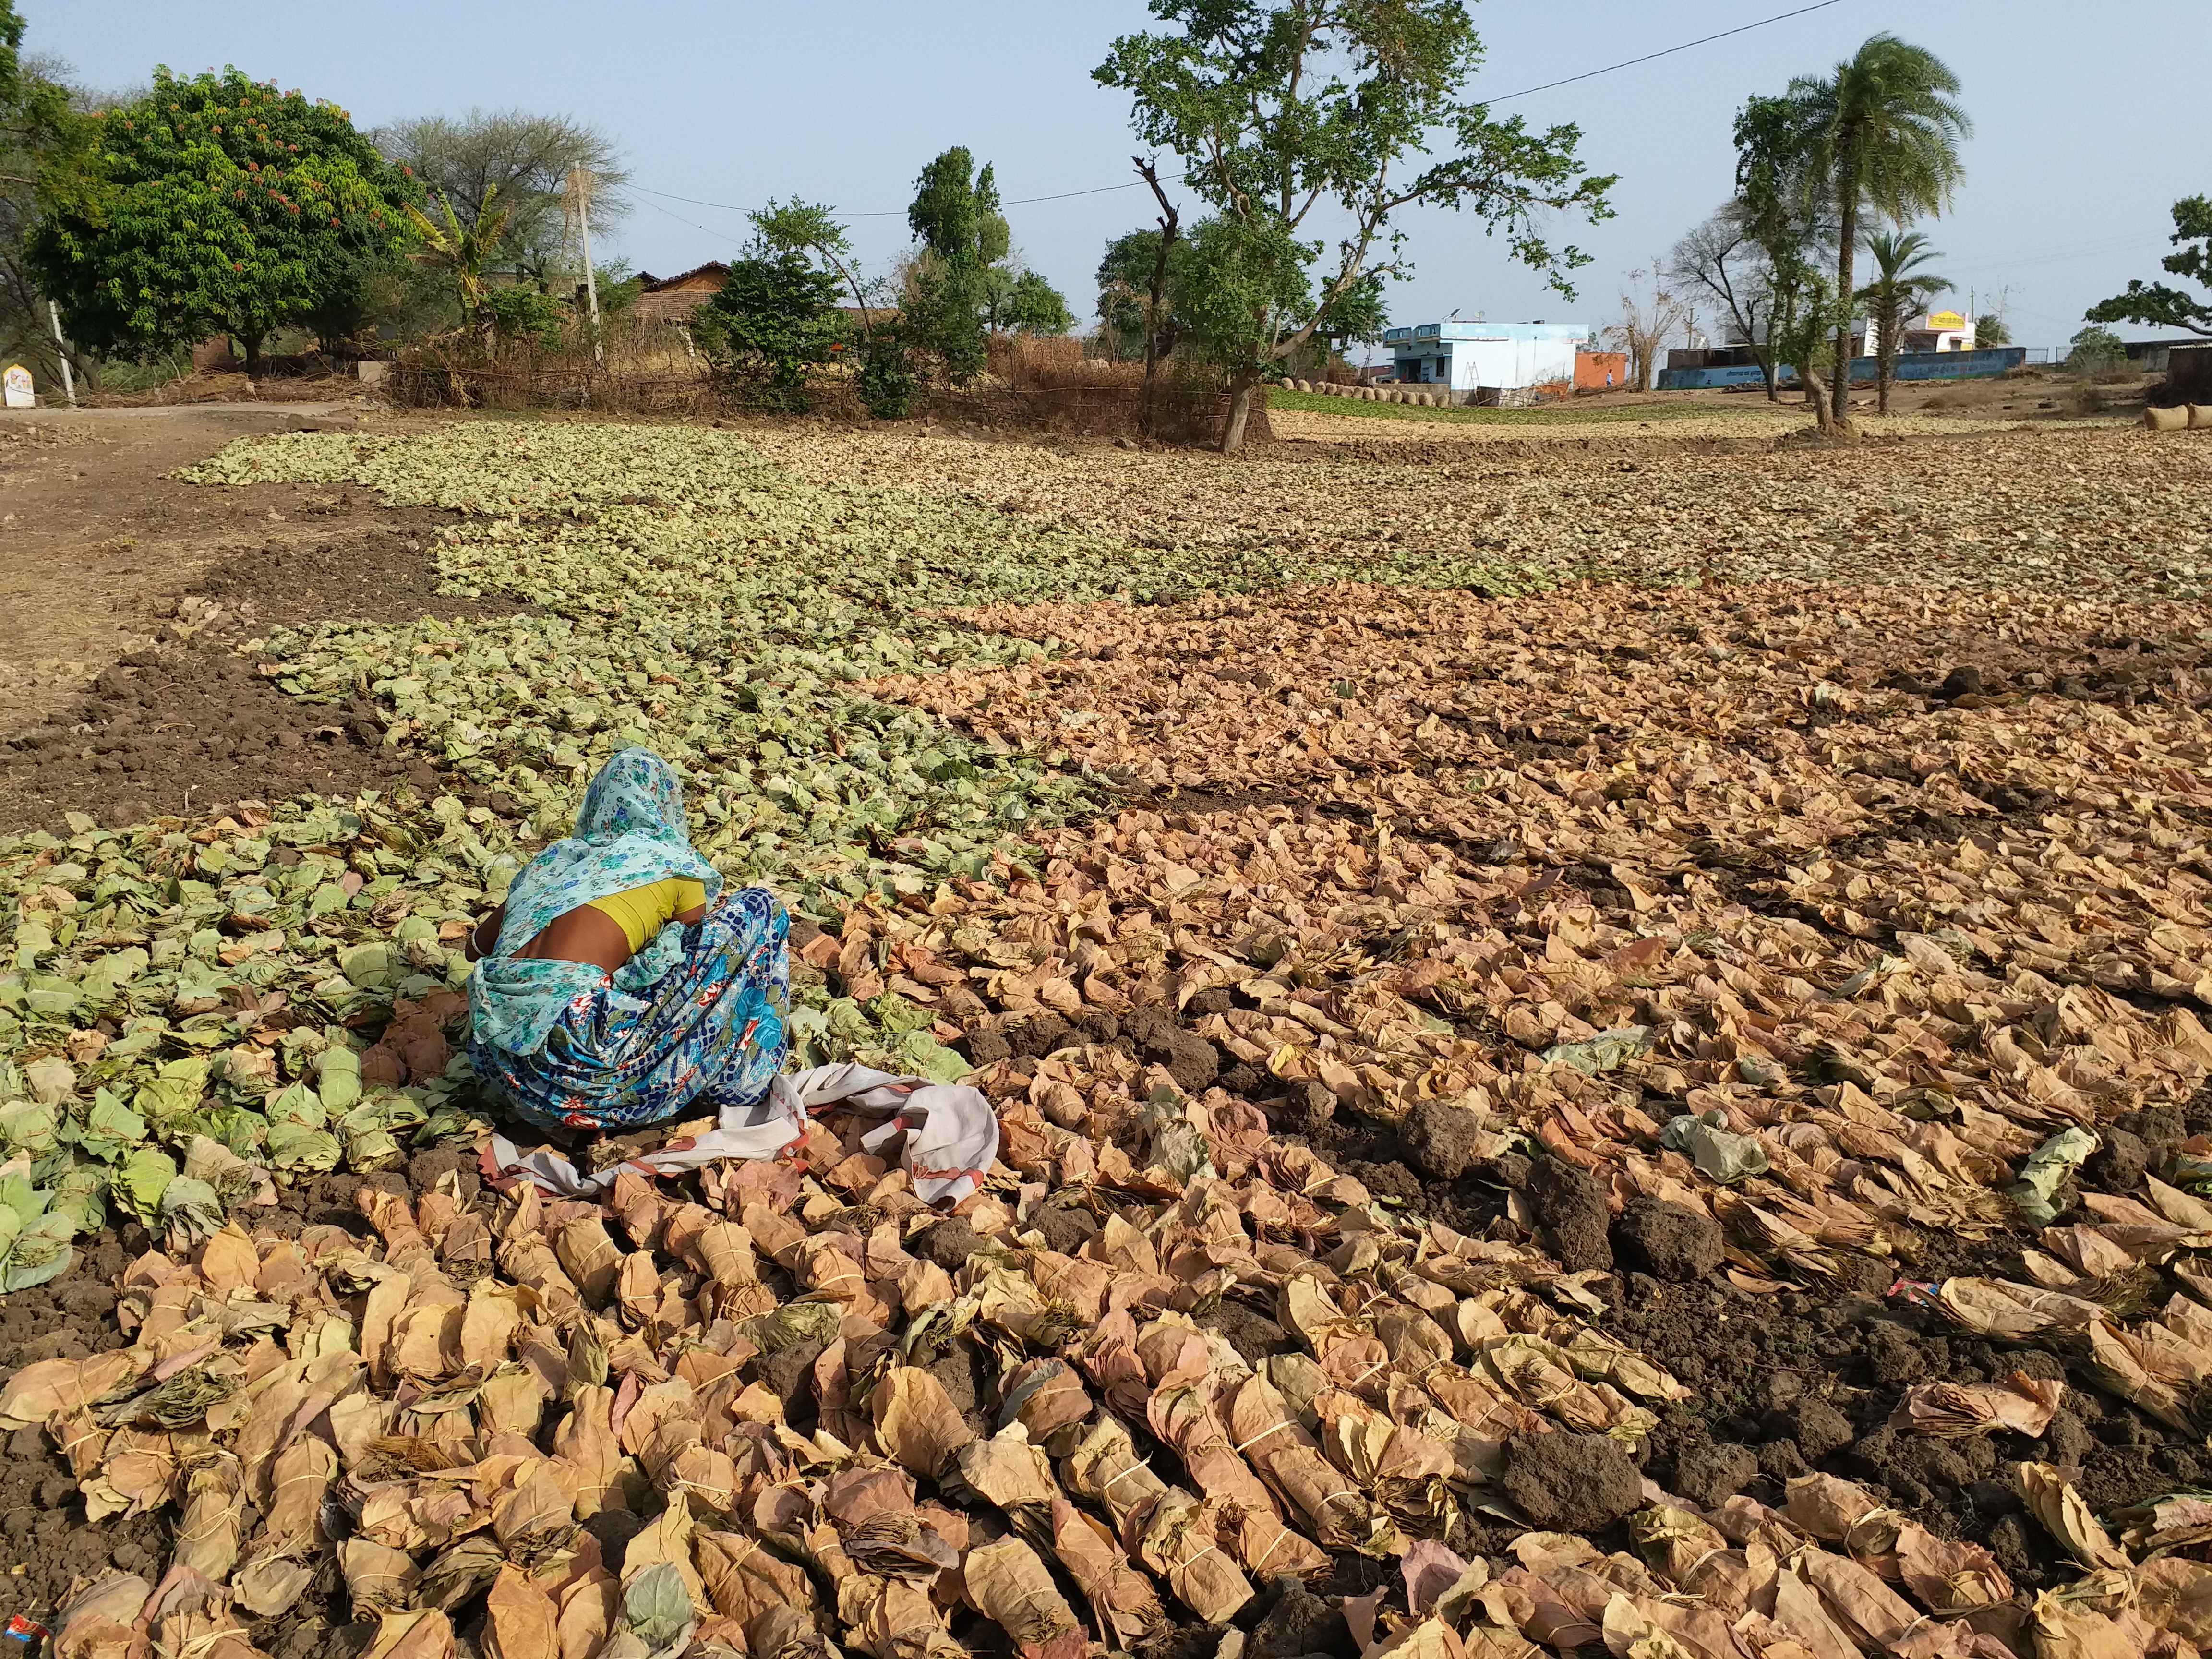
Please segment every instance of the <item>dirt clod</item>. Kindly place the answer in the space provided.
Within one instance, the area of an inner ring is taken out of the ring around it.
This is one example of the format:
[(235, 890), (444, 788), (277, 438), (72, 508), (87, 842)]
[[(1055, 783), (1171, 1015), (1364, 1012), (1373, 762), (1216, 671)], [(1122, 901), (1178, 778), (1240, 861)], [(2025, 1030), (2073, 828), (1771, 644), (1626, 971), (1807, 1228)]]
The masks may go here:
[(761, 1380), (781, 1401), (787, 1423), (812, 1422), (817, 1414), (812, 1375), (814, 1364), (823, 1351), (824, 1344), (811, 1340), (783, 1348), (757, 1361)]
[(1310, 1654), (1350, 1654), (1352, 1650), (1350, 1632), (1340, 1607), (1314, 1593), (1295, 1577), (1285, 1577), (1277, 1581), (1274, 1602), (1249, 1635), (1245, 1646), (1245, 1659), (1297, 1659)]
[(1052, 1205), (1036, 1217), (1035, 1226), (1042, 1233), (1049, 1248), (1063, 1255), (1074, 1255), (1089, 1238), (1098, 1231), (1098, 1224), (1085, 1210), (1066, 1205)]
[(1311, 1135), (1333, 1121), (1339, 1103), (1334, 1091), (1315, 1080), (1293, 1085), (1277, 1119), (1278, 1128), (1284, 1133)]
[(1400, 1134), (1412, 1164), (1424, 1175), (1443, 1181), (1455, 1180), (1466, 1171), (1480, 1128), (1474, 1113), (1444, 1100), (1425, 1100), (1417, 1103), (1401, 1125)]
[(955, 1217), (936, 1224), (918, 1237), (913, 1249), (947, 1272), (951, 1273), (964, 1266), (969, 1255), (981, 1247), (982, 1240), (968, 1221)]
[(1656, 1278), (1674, 1282), (1689, 1282), (1720, 1267), (1725, 1245), (1719, 1224), (1698, 1212), (1656, 1197), (1643, 1196), (1631, 1201), (1614, 1231), (1623, 1260), (1641, 1266)]
[(1121, 1023), (1124, 1034), (1133, 1039), (1139, 1060), (1164, 1066), (1178, 1087), (1188, 1093), (1196, 1093), (1212, 1085), (1221, 1072), (1221, 1054), (1211, 1042), (1180, 1026), (1159, 1009), (1139, 1009)]
[(1793, 1437), (1806, 1457), (1816, 1462), (1850, 1444), (1855, 1433), (1850, 1419), (1826, 1401), (1815, 1397), (1802, 1401), (1792, 1415)]
[(1200, 1322), (1202, 1327), (1219, 1332), (1247, 1362), (1255, 1367), (1268, 1356), (1296, 1348), (1297, 1343), (1279, 1322), (1240, 1304), (1224, 1301), (1213, 1315)]
[(1739, 1443), (1722, 1443), (1692, 1448), (1680, 1455), (1673, 1491), (1706, 1509), (1717, 1508), (1723, 1500), (1741, 1492), (1760, 1472), (1759, 1459), (1750, 1449)]
[(1613, 1264), (1608, 1234), (1609, 1212), (1603, 1190), (1591, 1175), (1563, 1159), (1551, 1158), (1538, 1161), (1531, 1170), (1527, 1188), (1528, 1198), (1556, 1255), (1570, 1272), (1607, 1269)]
[(1927, 1358), (1911, 1334), (1892, 1321), (1869, 1321), (1865, 1330), (1865, 1343), (1869, 1369), (1877, 1382), (1892, 1384), (1908, 1383), (1919, 1378), (1927, 1370)]
[(1012, 1057), (1012, 1049), (1005, 1034), (995, 1030), (984, 1029), (969, 1032), (961, 1044), (972, 1064), (979, 1069)]
[(2084, 1175), (2099, 1191), (2114, 1194), (2126, 1194), (2141, 1184), (2148, 1165), (2148, 1155), (2143, 1141), (2135, 1134), (2119, 1127), (2106, 1127), (2100, 1132), (2102, 1144), (2084, 1167)]
[(1597, 1532), (1626, 1516), (1641, 1505), (1641, 1476), (1637, 1466), (1620, 1443), (1606, 1436), (1556, 1432), (1513, 1437), (1505, 1443), (1502, 1487), (1507, 1498), (1534, 1527), (1548, 1530)]

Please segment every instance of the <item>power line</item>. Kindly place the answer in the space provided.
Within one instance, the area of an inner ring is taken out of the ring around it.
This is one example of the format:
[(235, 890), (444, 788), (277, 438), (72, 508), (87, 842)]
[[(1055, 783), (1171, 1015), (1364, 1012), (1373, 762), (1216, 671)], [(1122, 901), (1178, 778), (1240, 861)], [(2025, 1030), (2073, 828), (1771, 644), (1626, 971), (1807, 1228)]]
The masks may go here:
[(1844, 0), (1818, 0), (1813, 4), (1619, 63), (1482, 101), (1487, 104), (1502, 103), (1644, 64), (1719, 40), (1843, 3)]
[[(1125, 183), (1013, 200), (1000, 204), (1007, 208), (1144, 187), (1141, 179)], [(626, 187), (646, 194), (724, 211), (745, 212), (751, 210), (737, 206), (678, 196), (631, 184)], [(866, 212), (855, 212), (833, 208), (829, 210), (848, 219), (890, 216), (904, 217), (909, 210), (906, 209)]]

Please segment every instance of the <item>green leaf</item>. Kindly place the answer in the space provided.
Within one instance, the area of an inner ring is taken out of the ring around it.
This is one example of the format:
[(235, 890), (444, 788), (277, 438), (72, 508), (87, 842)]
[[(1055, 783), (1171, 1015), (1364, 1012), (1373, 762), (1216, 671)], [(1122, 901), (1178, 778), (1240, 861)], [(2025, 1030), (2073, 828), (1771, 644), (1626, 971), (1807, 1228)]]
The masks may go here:
[(2006, 1191), (2025, 1219), (2039, 1227), (2056, 1222), (2058, 1212), (2053, 1201), (2057, 1191), (2096, 1151), (2101, 1142), (2094, 1133), (2075, 1125), (2047, 1139), (2021, 1167), (2019, 1177)]
[(142, 1147), (125, 1158), (113, 1174), (111, 1189), (117, 1200), (143, 1222), (151, 1225), (158, 1218), (165, 1192), (177, 1176), (177, 1165), (168, 1155), (155, 1147)]
[(672, 1562), (654, 1563), (638, 1574), (623, 1592), (623, 1617), (632, 1630), (654, 1649), (665, 1648), (676, 1641), (696, 1620), (690, 1597), (680, 1572)]
[(1652, 1028), (1639, 1025), (1613, 1029), (1582, 1042), (1558, 1045), (1543, 1051), (1540, 1057), (1546, 1063), (1564, 1063), (1593, 1077), (1615, 1069), (1631, 1060), (1649, 1052), (1653, 1043)]
[(1767, 1171), (1771, 1163), (1757, 1139), (1725, 1129), (1723, 1114), (1715, 1111), (1701, 1115), (1686, 1114), (1672, 1119), (1661, 1132), (1662, 1145), (1688, 1155), (1701, 1172), (1719, 1183), (1730, 1184)]

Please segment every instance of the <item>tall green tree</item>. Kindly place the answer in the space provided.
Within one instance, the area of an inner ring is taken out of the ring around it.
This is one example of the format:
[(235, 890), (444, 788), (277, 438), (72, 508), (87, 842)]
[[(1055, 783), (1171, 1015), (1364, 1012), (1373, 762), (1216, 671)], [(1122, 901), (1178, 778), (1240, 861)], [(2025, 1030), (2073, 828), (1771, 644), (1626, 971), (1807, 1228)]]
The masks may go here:
[(905, 417), (916, 386), (912, 361), (911, 320), (902, 315), (884, 283), (863, 280), (848, 234), (828, 207), (794, 198), (785, 204), (774, 200), (749, 216), (763, 245), (769, 249), (810, 257), (850, 295), (859, 337), (843, 343), (858, 358), (854, 385), (863, 404), (875, 418), (894, 420)]
[[(2160, 283), (2147, 283), (2131, 279), (2125, 292), (2090, 307), (2084, 319), (2092, 323), (2108, 324), (2120, 321), (2174, 327), (2205, 337), (2212, 337), (2212, 301)], [(2171, 213), (2175, 229), (2171, 240), (2179, 250), (2163, 258), (2162, 269), (2212, 289), (2212, 198), (2200, 195), (2174, 202)]]
[[(1201, 282), (1209, 347), (1227, 370), (1231, 402), (1223, 447), (1232, 453), (1243, 445), (1253, 387), (1271, 376), (1370, 280), (1409, 271), (1399, 216), (1415, 205), (1469, 210), (1564, 294), (1572, 295), (1567, 274), (1587, 260), (1574, 246), (1551, 247), (1540, 227), (1547, 211), (1577, 210), (1594, 222), (1607, 216), (1611, 178), (1590, 178), (1575, 155), (1582, 135), (1571, 124), (1534, 133), (1517, 118), (1499, 119), (1463, 94), (1484, 52), (1462, 0), (1152, 0), (1151, 10), (1168, 28), (1118, 38), (1094, 78), (1133, 96), (1134, 128), (1145, 141), (1182, 158), (1185, 182), (1219, 222), (1193, 238), (1208, 258), (1226, 261)], [(1314, 278), (1326, 244), (1311, 232), (1314, 214), (1326, 208), (1345, 225), (1332, 269)]]
[(402, 210), (416, 192), (337, 106), (252, 82), (235, 69), (182, 79), (160, 68), (147, 97), (93, 118), (78, 164), (51, 170), (40, 181), (41, 219), (28, 240), (27, 258), (44, 290), (59, 299), (72, 337), (97, 351), (143, 358), (224, 332), (245, 344), (249, 374), (259, 372), (263, 343), (276, 329), (307, 319), (363, 253), (401, 249), (408, 231)]
[[(1942, 211), (1965, 173), (1960, 147), (1972, 126), (1958, 100), (1959, 78), (1933, 54), (1887, 33), (1873, 36), (1826, 77), (1798, 77), (1787, 91), (1805, 141), (1808, 176), (1833, 205), (1837, 240), (1835, 295), (1847, 302), (1855, 293), (1854, 264), (1863, 221), (1870, 212), (1901, 223)], [(1833, 417), (1840, 422), (1848, 416), (1849, 313), (1838, 324), (1834, 349), (1838, 367), (1831, 394)]]
[(911, 230), (924, 246), (915, 267), (915, 289), (906, 307), (918, 343), (938, 359), (951, 383), (964, 386), (983, 370), (988, 301), (986, 272), (1006, 258), (1010, 248), (1010, 231), (1001, 213), (993, 167), (987, 163), (978, 172), (969, 150), (956, 145), (934, 158), (920, 175), (908, 216)]
[(1805, 107), (1788, 97), (1753, 97), (1738, 112), (1733, 131), (1737, 151), (1736, 195), (1729, 210), (1759, 255), (1747, 336), (1763, 373), (1769, 401), (1779, 401), (1779, 366), (1795, 359), (1781, 351), (1778, 340), (1800, 338), (1806, 313), (1814, 302), (1814, 277), (1823, 249), (1833, 243), (1833, 228), (1823, 211), (1826, 194), (1814, 170), (1816, 148)]
[[(987, 317), (990, 326), (1037, 337), (1055, 337), (1067, 334), (1076, 321), (1065, 297), (1043, 276), (1031, 270), (1014, 268), (1004, 283), (1004, 298), (994, 300)], [(1001, 265), (995, 270), (1002, 273), (1009, 269)]]
[(1109, 242), (1096, 271), (1097, 313), (1106, 331), (1112, 337), (1115, 357), (1131, 361), (1142, 356), (1152, 275), (1159, 258), (1163, 231), (1148, 227), (1122, 234)]
[[(1148, 226), (1118, 236), (1108, 243), (1096, 271), (1097, 313), (1111, 339), (1114, 356), (1125, 361), (1142, 361), (1149, 337), (1158, 356), (1171, 356), (1192, 325), (1183, 298), (1194, 244), (1179, 234), (1163, 255), (1164, 229)], [(1160, 298), (1156, 310), (1152, 289), (1156, 274), (1160, 278)]]
[[(58, 63), (23, 54), (26, 24), (9, 0), (0, 0), (0, 356), (31, 365), (41, 381), (58, 378), (60, 351), (52, 337), (45, 298), (25, 259), (25, 244), (37, 217), (36, 180), (49, 167), (65, 164), (81, 122), (72, 120), (72, 90), (64, 82), (67, 70)], [(72, 351), (71, 361), (80, 375), (96, 367), (91, 360)]]
[(1875, 266), (1872, 279), (1857, 295), (1877, 336), (1878, 413), (1887, 416), (1906, 319), (1924, 307), (1931, 296), (1951, 290), (1955, 284), (1931, 270), (1934, 261), (1941, 258), (1921, 232), (1880, 230), (1866, 237), (1867, 250)]

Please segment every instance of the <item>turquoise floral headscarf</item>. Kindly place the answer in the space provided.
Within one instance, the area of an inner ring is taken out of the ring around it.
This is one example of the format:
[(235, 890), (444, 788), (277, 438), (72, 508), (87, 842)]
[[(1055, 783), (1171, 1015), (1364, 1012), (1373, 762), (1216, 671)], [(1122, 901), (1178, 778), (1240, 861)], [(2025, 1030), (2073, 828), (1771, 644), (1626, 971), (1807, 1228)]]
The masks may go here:
[[(672, 878), (697, 880), (705, 886), (709, 904), (719, 896), (723, 879), (689, 844), (680, 781), (667, 763), (645, 749), (621, 750), (606, 763), (587, 789), (570, 836), (547, 848), (513, 882), (497, 945), (471, 975), (469, 991), (474, 1032), (478, 1040), (519, 1054), (538, 1052), (565, 1008), (578, 996), (608, 982), (605, 971), (589, 963), (517, 958), (512, 953), (528, 945), (556, 918), (599, 898)], [(681, 951), (681, 928), (672, 923), (612, 976), (617, 991), (634, 993), (655, 984)]]

